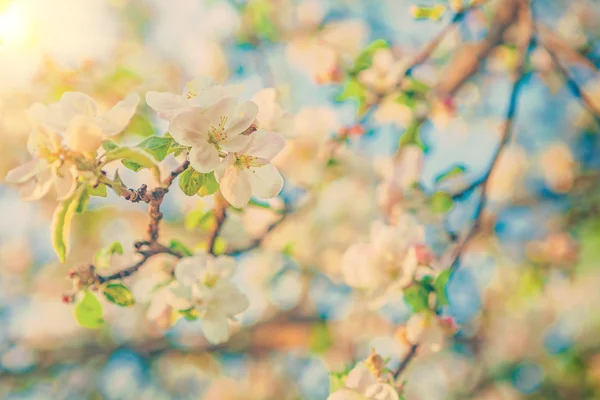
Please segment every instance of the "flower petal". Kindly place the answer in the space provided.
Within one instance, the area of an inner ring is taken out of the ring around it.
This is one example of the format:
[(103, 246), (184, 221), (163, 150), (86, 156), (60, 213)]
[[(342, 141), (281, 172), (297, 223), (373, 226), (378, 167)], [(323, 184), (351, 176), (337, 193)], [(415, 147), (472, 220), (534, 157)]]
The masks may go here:
[(50, 127), (58, 131), (62, 131), (65, 130), (72, 117), (79, 114), (82, 114), (90, 116), (96, 116), (97, 110), (96, 102), (89, 96), (83, 93), (77, 92), (65, 92), (58, 103), (50, 104), (47, 108), (44, 122)]
[(216, 86), (220, 86), (218, 82), (212, 78), (207, 76), (201, 76), (186, 83), (182, 91), (181, 97), (189, 97), (197, 95), (201, 92), (205, 90)]
[(229, 153), (225, 158), (221, 160), (220, 164), (216, 167), (214, 171), (215, 178), (219, 183), (225, 173), (227, 168), (233, 168), (234, 157), (235, 158), (233, 153)]
[(247, 204), (251, 196), (252, 192), (249, 178), (247, 174), (239, 168), (235, 167), (226, 168), (224, 176), (220, 179), (220, 189), (223, 196), (230, 204), (237, 208), (242, 208)]
[(348, 389), (341, 389), (329, 395), (330, 396), (326, 399), (329, 400), (365, 400), (365, 397), (359, 393), (355, 391)]
[(40, 173), (37, 177), (38, 178), (27, 181), (19, 186), (19, 196), (22, 201), (35, 201), (40, 199), (46, 195), (50, 189), (53, 182), (51, 169), (49, 168)]
[(399, 396), (397, 391), (391, 385), (383, 383), (376, 383), (376, 384), (369, 386), (364, 393), (368, 399), (377, 400), (399, 400)]
[(235, 114), (236, 109), (238, 103), (236, 98), (232, 97), (225, 97), (207, 109), (203, 114), (209, 121), (211, 125), (215, 126), (219, 126), (222, 122), (222, 118), (226, 117), (230, 120)]
[(192, 148), (189, 154), (189, 158), (190, 164), (196, 171), (203, 173), (208, 173), (214, 171), (220, 164), (220, 160), (219, 155), (217, 149), (213, 146), (207, 143), (203, 144), (205, 145), (200, 146), (196, 146)]
[(180, 144), (187, 146), (197, 146), (206, 145), (208, 138), (208, 133), (210, 126), (210, 121), (198, 111), (186, 111), (179, 114), (172, 120), (169, 127), (169, 131), (172, 137)]
[(177, 114), (177, 113), (183, 110), (188, 106), (185, 97), (166, 92), (159, 92), (151, 91), (146, 93), (145, 98), (146, 98), (146, 102), (153, 110), (157, 112), (160, 118), (171, 121)]
[(230, 336), (229, 322), (226, 316), (210, 309), (206, 314), (202, 322), (202, 329), (208, 341), (214, 345), (226, 342)]
[(73, 194), (77, 187), (77, 181), (76, 177), (77, 171), (76, 167), (73, 165), (63, 164), (54, 174), (54, 182), (57, 196), (57, 200), (61, 201), (67, 199)]
[(252, 156), (266, 159), (270, 161), (285, 147), (285, 139), (278, 133), (267, 131), (258, 131), (253, 133), (251, 137), (253, 140), (249, 147), (245, 150), (245, 154)]
[(232, 152), (242, 152), (250, 143), (252, 139), (250, 136), (239, 134), (236, 135), (232, 136), (228, 139), (220, 143), (220, 146), (225, 150)]
[(226, 114), (232, 116), (225, 125), (225, 130), (230, 134), (234, 134), (241, 133), (248, 129), (256, 119), (258, 111), (258, 106), (254, 103), (250, 101), (246, 101), (236, 110), (232, 113)]
[(371, 372), (367, 366), (362, 363), (358, 363), (356, 367), (351, 370), (346, 378), (345, 384), (347, 388), (353, 389), (361, 393), (364, 393), (368, 387), (377, 383), (377, 379), (375, 375)]
[(41, 160), (37, 159), (33, 159), (9, 171), (5, 179), (6, 182), (15, 184), (18, 183), (23, 183), (35, 177), (41, 170), (45, 163)]
[(228, 278), (232, 276), (236, 266), (235, 258), (228, 256), (218, 256), (220, 257), (213, 258), (210, 263), (213, 267), (217, 269), (222, 279), (223, 278)]
[(248, 297), (243, 293), (229, 281), (222, 281), (220, 290), (223, 290), (220, 294), (221, 300), (219, 307), (220, 312), (228, 316), (234, 316), (246, 310), (250, 305)]
[(123, 130), (129, 123), (135, 113), (140, 100), (138, 93), (132, 93), (124, 99), (120, 101), (107, 112), (101, 116), (97, 118), (98, 124), (106, 135), (112, 136), (117, 134)]
[(188, 286), (196, 283), (200, 275), (200, 272), (206, 268), (208, 261), (208, 255), (204, 252), (195, 254), (193, 257), (186, 257), (182, 259), (176, 264), (174, 272), (176, 280), (181, 284)]
[(265, 199), (271, 198), (277, 196), (281, 191), (283, 187), (283, 179), (276, 167), (269, 163), (267, 163), (261, 167), (253, 168), (248, 171), (243, 171), (248, 175), (253, 195)]

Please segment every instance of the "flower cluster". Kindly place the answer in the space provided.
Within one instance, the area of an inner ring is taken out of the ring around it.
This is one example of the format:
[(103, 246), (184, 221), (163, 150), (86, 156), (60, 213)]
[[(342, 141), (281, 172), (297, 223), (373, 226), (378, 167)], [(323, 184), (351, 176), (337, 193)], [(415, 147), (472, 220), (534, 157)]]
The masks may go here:
[(178, 262), (174, 269), (175, 280), (156, 293), (147, 314), (149, 319), (156, 320), (166, 312), (174, 312), (192, 319), (202, 319), (202, 329), (208, 341), (213, 344), (218, 344), (227, 341), (230, 336), (229, 319), (247, 309), (249, 305), (249, 299), (234, 286), (230, 279), (234, 271), (236, 265), (233, 258), (226, 256), (215, 257), (205, 252), (200, 252), (191, 257), (187, 257)]
[[(222, 195), (229, 203), (238, 208), (245, 206), (252, 195), (262, 198), (271, 198), (279, 194), (283, 186), (283, 179), (278, 170), (269, 162), (285, 147), (285, 141), (281, 135), (271, 131), (259, 130), (258, 107), (254, 101), (240, 102), (237, 97), (241, 88), (234, 86), (223, 86), (209, 78), (202, 78), (188, 83), (181, 95), (166, 93), (149, 92), (146, 96), (147, 103), (163, 118), (170, 121), (169, 130), (171, 135), (179, 144), (189, 147), (189, 155), (190, 165), (197, 171), (204, 173), (214, 172), (216, 178), (220, 185)], [(278, 125), (269, 120), (269, 126)]]
[(28, 143), (28, 149), (34, 159), (10, 171), (5, 180), (19, 186), (21, 200), (30, 201), (41, 199), (54, 186), (59, 201), (70, 197), (77, 185), (77, 177), (83, 172), (94, 168), (95, 153), (103, 141), (108, 137), (118, 134), (127, 126), (139, 103), (139, 97), (136, 93), (130, 95), (103, 114), (99, 113), (97, 103), (86, 94), (75, 92), (65, 92), (59, 102), (47, 106), (37, 103), (30, 108), (29, 112), (32, 128)]

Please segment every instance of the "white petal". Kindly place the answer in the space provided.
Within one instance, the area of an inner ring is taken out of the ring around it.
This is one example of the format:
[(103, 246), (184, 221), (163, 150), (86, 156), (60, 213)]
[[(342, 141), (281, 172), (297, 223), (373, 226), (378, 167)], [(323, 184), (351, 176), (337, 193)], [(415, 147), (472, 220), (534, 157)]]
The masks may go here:
[(188, 106), (185, 97), (166, 92), (157, 92), (151, 91), (146, 93), (145, 98), (146, 98), (146, 102), (153, 110), (157, 112), (160, 118), (171, 121), (177, 114), (177, 113), (183, 110)]
[(32, 160), (27, 162), (9, 171), (5, 179), (6, 182), (15, 184), (16, 183), (22, 183), (27, 181), (33, 178), (38, 174), (45, 163), (41, 160), (37, 159)]
[(244, 171), (249, 177), (250, 184), (252, 189), (252, 194), (260, 198), (267, 199), (277, 196), (281, 191), (283, 187), (283, 179), (276, 167), (269, 163), (266, 163), (265, 165), (245, 171)]
[(285, 147), (285, 139), (278, 133), (266, 131), (256, 131), (251, 136), (253, 141), (248, 149), (245, 150), (245, 154), (252, 156), (266, 159), (270, 161)]
[(359, 393), (355, 391), (348, 389), (341, 389), (331, 394), (327, 399), (328, 400), (365, 400), (365, 397)]
[(98, 118), (98, 123), (105, 134), (110, 136), (115, 135), (122, 131), (129, 123), (136, 111), (140, 98), (137, 93), (132, 93), (125, 98), (124, 100), (120, 101), (107, 112)]
[(224, 314), (230, 316), (234, 316), (246, 310), (249, 306), (249, 301), (248, 297), (244, 294), (236, 287), (232, 283), (228, 281), (222, 281), (220, 290), (223, 290), (222, 294), (223, 298), (219, 305), (219, 311)]
[(154, 294), (150, 305), (147, 310), (146, 314), (146, 318), (150, 320), (156, 320), (162, 316), (166, 312), (167, 312), (170, 306), (167, 302), (167, 290), (163, 289)]
[(201, 272), (206, 268), (208, 261), (208, 257), (206, 253), (198, 253), (191, 257), (186, 257), (181, 259), (177, 264), (174, 271), (176, 280), (181, 284), (189, 286), (197, 282)]
[(76, 151), (91, 153), (95, 153), (105, 138), (102, 128), (92, 117), (80, 114), (73, 117), (70, 122), (64, 136), (64, 142), (69, 149)]
[(198, 111), (192, 111), (183, 112), (177, 115), (170, 124), (169, 129), (170, 134), (178, 143), (186, 146), (203, 145), (207, 143), (208, 137), (208, 133), (210, 126), (210, 121)]
[(372, 289), (377, 287), (382, 281), (382, 272), (378, 269), (378, 265), (373, 265), (374, 258), (372, 254), (372, 250), (370, 245), (366, 243), (356, 243), (348, 248), (342, 259), (342, 272), (345, 282), (352, 287), (362, 289)]
[(250, 101), (245, 101), (233, 114), (225, 114), (233, 116), (227, 122), (225, 126), (225, 130), (230, 134), (235, 134), (243, 132), (250, 127), (255, 120), (258, 112), (258, 108), (256, 104)]
[(205, 76), (201, 76), (190, 81), (186, 83), (186, 84), (182, 90), (182, 97), (190, 96), (195, 94), (199, 95), (203, 91), (210, 88), (220, 85), (217, 81), (210, 77)]
[(227, 97), (222, 99), (215, 104), (208, 108), (203, 114), (209, 121), (211, 125), (215, 126), (215, 127), (220, 125), (224, 116), (230, 119), (234, 117), (237, 106), (237, 99), (233, 97)]
[(225, 158), (221, 160), (220, 164), (215, 168), (214, 173), (217, 182), (221, 182), (220, 181), (224, 175), (227, 168), (234, 168), (233, 166), (234, 158), (235, 158), (233, 153), (229, 153)]
[(191, 298), (192, 300), (192, 290), (193, 286), (186, 286), (179, 284), (175, 284), (177, 285), (170, 286), (167, 291), (167, 302), (170, 306), (176, 310), (184, 310), (188, 309), (192, 307)]
[(77, 92), (65, 92), (58, 103), (50, 104), (47, 108), (44, 122), (51, 128), (60, 132), (65, 130), (72, 117), (79, 114), (91, 116), (96, 116), (97, 108), (95, 101), (89, 96), (83, 93)]
[(226, 316), (222, 314), (209, 310), (205, 316), (202, 322), (202, 329), (207, 339), (210, 343), (214, 345), (226, 342), (230, 338), (229, 322)]
[(377, 383), (367, 388), (365, 392), (365, 396), (370, 400), (399, 400), (399, 396), (398, 393), (391, 385), (383, 383)]
[(367, 366), (362, 363), (358, 363), (350, 372), (346, 378), (345, 383), (346, 387), (353, 389), (361, 393), (364, 393), (368, 387), (377, 383), (377, 379), (373, 373), (369, 370)]
[(219, 271), (220, 276), (223, 278), (227, 278), (232, 276), (236, 266), (236, 262), (234, 258), (229, 256), (220, 256), (210, 260), (210, 264)]
[(243, 208), (248, 202), (252, 193), (249, 177), (240, 168), (234, 167), (226, 169), (224, 176), (220, 179), (220, 189), (223, 196), (230, 204), (237, 208)]
[(251, 141), (251, 137), (246, 135), (236, 134), (238, 135), (231, 136), (226, 140), (220, 143), (220, 146), (225, 150), (232, 152), (242, 152), (246, 148), (247, 148)]
[(19, 186), (19, 196), (22, 201), (32, 201), (39, 200), (47, 194), (51, 187), (53, 182), (51, 169), (47, 167), (47, 169), (43, 171), (34, 179), (28, 181), (24, 183)]
[(76, 178), (77, 170), (75, 166), (66, 164), (63, 164), (54, 174), (54, 182), (57, 195), (57, 200), (61, 201), (67, 199), (73, 194), (77, 187), (77, 180)]
[(208, 173), (214, 171), (220, 164), (220, 160), (218, 152), (216, 148), (206, 142), (203, 146), (196, 146), (192, 148), (189, 154), (189, 158), (190, 164), (196, 171), (203, 173)]

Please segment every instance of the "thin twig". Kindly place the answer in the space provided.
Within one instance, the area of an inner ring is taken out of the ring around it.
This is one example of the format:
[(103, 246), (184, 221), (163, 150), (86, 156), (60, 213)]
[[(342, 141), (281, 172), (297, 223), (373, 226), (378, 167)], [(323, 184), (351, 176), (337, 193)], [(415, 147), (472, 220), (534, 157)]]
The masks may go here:
[(400, 375), (408, 366), (414, 357), (416, 356), (419, 345), (418, 343), (412, 345), (408, 353), (401, 362), (397, 369), (395, 370), (393, 375), (396, 380)]

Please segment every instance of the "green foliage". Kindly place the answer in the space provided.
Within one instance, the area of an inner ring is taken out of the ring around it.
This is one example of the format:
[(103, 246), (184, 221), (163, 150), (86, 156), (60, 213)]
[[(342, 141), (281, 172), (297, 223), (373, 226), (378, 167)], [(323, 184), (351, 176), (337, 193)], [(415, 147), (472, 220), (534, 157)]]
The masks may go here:
[(142, 152), (132, 148), (123, 147), (119, 147), (109, 151), (105, 155), (105, 164), (117, 160), (122, 160), (123, 165), (130, 169), (134, 170), (136, 172), (143, 168), (149, 168), (157, 179), (160, 180), (160, 174), (158, 167), (148, 155)]
[(184, 310), (180, 310), (178, 311), (185, 319), (189, 321), (193, 321), (198, 319), (199, 315), (196, 309), (194, 307)]
[(318, 323), (315, 323), (311, 328), (309, 340), (309, 345), (310, 349), (313, 354), (321, 354), (330, 348), (333, 343), (332, 337), (326, 322), (322, 322)]
[(107, 190), (106, 185), (102, 184), (99, 184), (95, 187), (91, 187), (91, 185), (88, 189), (88, 192), (90, 196), (106, 197), (107, 195)]
[(351, 99), (357, 100), (359, 104), (359, 108), (363, 108), (366, 101), (366, 88), (355, 78), (349, 78), (345, 83), (341, 93), (336, 97), (336, 101), (345, 101)]
[(82, 193), (78, 199), (78, 202), (76, 211), (79, 215), (80, 214), (85, 212), (88, 206), (90, 197), (89, 188), (89, 186), (83, 185)]
[(118, 168), (115, 172), (115, 175), (114, 175), (112, 188), (115, 193), (119, 196), (121, 195), (121, 188), (125, 188), (125, 185), (121, 179), (118, 172)]
[(345, 374), (343, 373), (331, 373), (330, 376), (330, 394), (342, 389), (346, 386), (344, 384)]
[(197, 228), (206, 231), (215, 223), (215, 219), (214, 214), (212, 210), (204, 211), (202, 208), (189, 212), (185, 217), (184, 224), (187, 230), (192, 231)]
[(445, 192), (441, 191), (437, 191), (430, 197), (430, 206), (432, 211), (436, 213), (442, 214), (448, 212), (453, 206), (454, 202), (451, 195)]
[(174, 239), (170, 241), (169, 246), (170, 249), (180, 254), (185, 257), (189, 257), (193, 255), (193, 254), (186, 245), (185, 245), (181, 242), (177, 240)]
[(119, 145), (113, 141), (111, 140), (106, 140), (101, 145), (104, 150), (108, 151), (113, 150), (119, 147)]
[(97, 251), (94, 264), (96, 268), (106, 268), (110, 266), (111, 259), (113, 254), (123, 254), (124, 252), (123, 245), (117, 241), (112, 243), (112, 244)]
[(61, 263), (64, 263), (69, 250), (68, 239), (72, 219), (76, 212), (80, 207), (80, 201), (86, 189), (85, 185), (81, 185), (70, 198), (63, 201), (56, 209), (53, 216), (52, 229), (52, 245)]
[(106, 299), (110, 302), (114, 304), (118, 305), (122, 307), (130, 307), (135, 304), (135, 300), (131, 292), (127, 287), (120, 283), (108, 283), (103, 289), (103, 293)]
[(219, 184), (214, 176), (214, 172), (211, 172), (204, 175), (204, 182), (198, 193), (202, 197), (214, 194), (219, 190)]
[(411, 10), (412, 14), (415, 19), (426, 19), (438, 22), (440, 21), (446, 10), (446, 6), (441, 4), (437, 4), (432, 6), (413, 6)]
[(463, 165), (457, 165), (442, 173), (435, 178), (435, 183), (439, 183), (451, 178), (458, 176), (459, 176), (465, 173), (467, 168)]
[(147, 138), (136, 146), (136, 147), (141, 149), (150, 154), (158, 161), (163, 161), (167, 155), (172, 153), (181, 147), (169, 136), (162, 137), (152, 136)]
[(179, 180), (179, 185), (184, 194), (188, 196), (192, 196), (196, 195), (205, 182), (205, 174), (200, 173), (195, 170), (190, 166), (180, 175)]
[(419, 283), (415, 283), (409, 287), (404, 290), (404, 298), (406, 302), (410, 307), (414, 313), (418, 313), (429, 309), (429, 295), (430, 291), (426, 284)]
[(437, 308), (448, 304), (447, 294), (446, 287), (448, 282), (451, 275), (450, 268), (440, 273), (433, 283), (434, 288), (436, 295), (436, 302)]
[(227, 246), (227, 244), (225, 240), (221, 237), (217, 237), (215, 240), (213, 247), (213, 253), (218, 256), (224, 254), (226, 250)]
[(75, 316), (76, 320), (81, 326), (92, 329), (98, 328), (104, 324), (102, 306), (98, 299), (90, 291), (86, 290), (82, 299), (77, 304), (75, 308)]
[(143, 137), (148, 137), (154, 135), (155, 133), (153, 126), (148, 117), (142, 114), (134, 115), (129, 124), (124, 135), (135, 135)]
[(400, 148), (410, 145), (415, 145), (421, 148), (425, 152), (427, 151), (427, 147), (422, 141), (420, 137), (420, 130), (424, 121), (420, 119), (416, 118), (409, 124), (404, 133), (400, 138), (399, 143)]
[(372, 64), (373, 57), (376, 52), (381, 49), (385, 49), (389, 48), (389, 44), (383, 39), (378, 39), (369, 44), (357, 57), (352, 68), (348, 71), (351, 76), (355, 76), (362, 71), (368, 69)]

